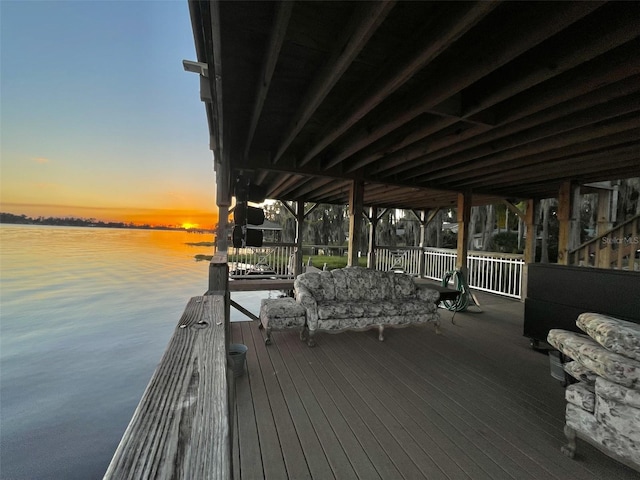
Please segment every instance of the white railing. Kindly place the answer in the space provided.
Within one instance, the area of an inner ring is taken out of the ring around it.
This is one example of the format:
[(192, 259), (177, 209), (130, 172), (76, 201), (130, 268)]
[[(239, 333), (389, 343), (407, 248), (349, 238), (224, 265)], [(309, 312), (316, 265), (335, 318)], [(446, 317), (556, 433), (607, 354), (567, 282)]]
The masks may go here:
[(295, 244), (279, 244), (265, 244), (261, 247), (232, 248), (229, 252), (229, 276), (232, 278), (254, 278), (258, 276), (273, 278), (293, 278), (293, 256), (295, 252)]
[[(521, 298), (522, 292), (522, 278), (524, 262), (523, 254), (507, 254), (492, 252), (469, 251), (467, 256), (468, 284), (471, 288), (515, 298)], [(428, 247), (424, 249), (425, 259), (425, 277), (440, 281), (446, 272), (455, 270), (457, 255), (457, 251), (453, 249), (446, 249)]]
[(436, 280), (441, 280), (444, 276), (446, 272), (455, 270), (456, 265), (457, 253), (456, 249), (449, 249), (430, 247), (424, 247), (425, 262), (424, 277)]
[[(491, 252), (469, 251), (467, 260), (468, 276), (467, 281), (471, 288), (515, 298), (521, 298), (522, 278), (524, 261), (522, 255)], [(414, 276), (421, 276), (440, 281), (447, 271), (455, 271), (457, 254), (455, 249), (426, 247), (422, 250), (418, 247), (377, 247), (375, 269), (383, 271), (401, 271)], [(249, 247), (230, 250), (229, 259), (230, 278), (255, 278), (259, 276), (273, 278), (293, 278), (293, 259), (296, 249), (295, 244), (276, 243), (266, 244), (261, 247)], [(313, 247), (310, 253), (323, 254), (319, 246), (307, 246), (302, 249)], [(424, 259), (424, 270), (422, 274), (421, 263)]]
[(375, 251), (376, 255), (376, 262), (375, 269), (383, 271), (401, 271), (408, 274), (418, 276), (420, 275), (421, 251), (420, 247), (377, 247)]

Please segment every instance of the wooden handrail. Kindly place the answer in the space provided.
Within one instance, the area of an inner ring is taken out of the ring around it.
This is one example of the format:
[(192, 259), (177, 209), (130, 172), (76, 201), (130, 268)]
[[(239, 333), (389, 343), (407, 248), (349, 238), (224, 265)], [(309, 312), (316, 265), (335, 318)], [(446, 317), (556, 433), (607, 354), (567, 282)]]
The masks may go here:
[(602, 242), (602, 238), (613, 236), (617, 232), (622, 229), (626, 228), (631, 223), (640, 219), (640, 214), (634, 216), (622, 223), (616, 226), (600, 235), (589, 240), (583, 243), (577, 247), (569, 251), (570, 254), (572, 254), (591, 244), (598, 243)]
[(105, 474), (104, 479), (207, 479), (226, 480), (232, 478), (231, 447), (232, 443), (233, 375), (228, 365), (229, 317), (228, 268), (226, 264), (226, 254), (217, 254), (211, 262), (209, 286), (212, 294), (190, 299), (162, 358), (139, 403)]
[(635, 256), (637, 250), (640, 246), (640, 238), (638, 234), (640, 230), (640, 215), (636, 215), (628, 220), (584, 243), (569, 252), (569, 264), (607, 268), (628, 269), (633, 270), (637, 268)]

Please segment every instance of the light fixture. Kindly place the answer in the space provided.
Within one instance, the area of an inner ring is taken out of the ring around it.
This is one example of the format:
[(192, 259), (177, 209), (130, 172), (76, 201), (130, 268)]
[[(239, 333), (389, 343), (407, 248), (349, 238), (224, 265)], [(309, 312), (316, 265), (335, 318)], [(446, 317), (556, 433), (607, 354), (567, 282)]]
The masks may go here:
[(198, 62), (186, 60), (183, 60), (183, 64), (184, 70), (188, 72), (197, 73), (204, 77), (208, 77), (208, 65), (205, 63)]

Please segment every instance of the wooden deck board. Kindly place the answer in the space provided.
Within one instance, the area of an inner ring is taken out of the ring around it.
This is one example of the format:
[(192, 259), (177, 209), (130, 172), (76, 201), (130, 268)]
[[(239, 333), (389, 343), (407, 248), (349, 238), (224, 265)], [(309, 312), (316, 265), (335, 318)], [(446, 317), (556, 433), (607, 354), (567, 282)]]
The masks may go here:
[[(564, 388), (550, 376), (548, 356), (530, 349), (528, 340), (522, 336), (523, 306), (519, 302), (479, 293), (483, 313), (459, 312), (451, 325), (451, 312), (441, 310), (443, 335), (436, 335), (431, 326), (385, 330), (385, 342), (378, 342), (375, 331), (317, 335), (318, 346), (310, 348), (300, 341), (296, 331), (272, 332), (272, 345), (264, 346), (262, 333), (252, 321), (232, 324), (233, 341), (248, 344), (248, 374), (238, 379), (236, 388), (238, 437), (240, 472), (236, 471), (237, 479), (271, 478), (452, 479), (549, 479), (598, 480), (602, 478), (637, 479), (640, 475), (581, 441), (574, 461), (563, 456), (559, 447), (564, 444)], [(260, 466), (249, 468), (252, 460)]]
[[(294, 423), (295, 411), (290, 413), (285, 400), (285, 394), (295, 396), (293, 392), (284, 392), (280, 386), (278, 372), (272, 363), (272, 359), (276, 356), (267, 351), (262, 338), (261, 331), (257, 330), (257, 325), (252, 322), (253, 329), (248, 329), (249, 325), (245, 324), (253, 338), (253, 344), (258, 356), (259, 366), (267, 395), (265, 401), (255, 404), (255, 409), (258, 417), (265, 415), (268, 419), (270, 415), (275, 425), (281, 451), (277, 452), (278, 444), (274, 442), (260, 442), (263, 450), (263, 466), (266, 472), (270, 467), (271, 459), (273, 455), (267, 450), (276, 449), (275, 455), (283, 458), (285, 468), (289, 478), (312, 478), (303, 453), (303, 444), (308, 443), (314, 447), (317, 443), (313, 435), (313, 428), (309, 425), (306, 430), (300, 426), (302, 420), (298, 419), (299, 434)], [(265, 475), (266, 478), (285, 478), (279, 471), (277, 475)]]

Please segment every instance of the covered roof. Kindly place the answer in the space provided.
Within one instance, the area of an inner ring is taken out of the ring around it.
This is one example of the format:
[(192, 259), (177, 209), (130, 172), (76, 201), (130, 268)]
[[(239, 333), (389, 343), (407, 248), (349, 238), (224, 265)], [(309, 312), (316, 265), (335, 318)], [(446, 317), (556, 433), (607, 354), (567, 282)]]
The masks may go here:
[(350, 185), (355, 178), (364, 182), (364, 205), (422, 209), (455, 204), (457, 191), (472, 190), (476, 204), (503, 198), (520, 199), (556, 197), (560, 183), (569, 179), (582, 183), (640, 176), (640, 2), (301, 2), (189, 1), (198, 62), (204, 64), (201, 93), (205, 106), (220, 189), (230, 188), (239, 174), (265, 189), (269, 199), (348, 204)]

